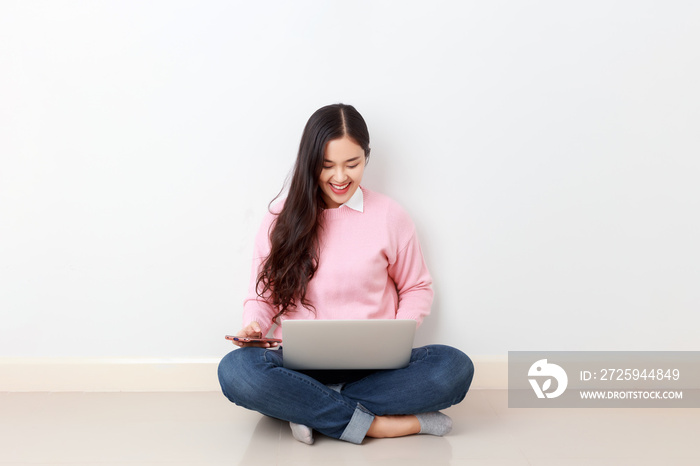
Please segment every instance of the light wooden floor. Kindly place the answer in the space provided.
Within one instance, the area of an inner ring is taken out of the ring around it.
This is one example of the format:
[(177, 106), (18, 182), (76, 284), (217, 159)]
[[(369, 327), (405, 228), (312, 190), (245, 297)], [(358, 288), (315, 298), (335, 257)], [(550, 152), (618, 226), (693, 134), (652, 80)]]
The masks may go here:
[(443, 438), (424, 436), (378, 440), (366, 439), (364, 445), (356, 446), (317, 435), (313, 447), (294, 441), (287, 424), (232, 405), (218, 392), (180, 393), (0, 393), (0, 465), (50, 464), (73, 465), (285, 465), (397, 465), (582, 466), (639, 466), (652, 465), (695, 466), (700, 464), (700, 409), (508, 409), (505, 390), (472, 390), (462, 404), (444, 411), (454, 418), (454, 432)]

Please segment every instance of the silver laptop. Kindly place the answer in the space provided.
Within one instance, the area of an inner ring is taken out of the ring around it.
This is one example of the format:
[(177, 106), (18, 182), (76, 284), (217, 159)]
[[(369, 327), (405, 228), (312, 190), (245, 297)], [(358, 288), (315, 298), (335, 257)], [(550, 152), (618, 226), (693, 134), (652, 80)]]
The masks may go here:
[(378, 319), (376, 320), (286, 320), (282, 322), (283, 356), (284, 367), (297, 370), (378, 369), (393, 369), (406, 367), (410, 360), (416, 326), (416, 320), (390, 320)]

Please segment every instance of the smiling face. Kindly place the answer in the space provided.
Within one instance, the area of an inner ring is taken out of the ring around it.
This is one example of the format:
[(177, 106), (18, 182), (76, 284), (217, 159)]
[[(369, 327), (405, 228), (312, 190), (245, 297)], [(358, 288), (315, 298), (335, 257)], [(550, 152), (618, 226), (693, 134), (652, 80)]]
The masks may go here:
[(338, 208), (352, 197), (358, 188), (362, 179), (365, 165), (365, 153), (361, 146), (345, 135), (341, 138), (332, 140), (328, 142), (325, 149), (323, 165), (319, 181), (322, 196), (327, 208)]

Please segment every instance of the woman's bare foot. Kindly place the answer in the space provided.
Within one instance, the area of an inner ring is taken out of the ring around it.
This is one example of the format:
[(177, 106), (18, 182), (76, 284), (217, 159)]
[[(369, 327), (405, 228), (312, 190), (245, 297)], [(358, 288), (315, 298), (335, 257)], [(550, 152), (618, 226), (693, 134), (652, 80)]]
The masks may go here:
[(413, 415), (398, 415), (394, 416), (376, 416), (365, 436), (375, 438), (391, 438), (405, 436), (419, 433), (421, 429), (420, 423), (417, 417)]
[(414, 415), (376, 416), (367, 433), (366, 436), (376, 438), (389, 438), (398, 437), (415, 434), (428, 434), (438, 436), (442, 436), (448, 434), (452, 428), (452, 419), (448, 416), (439, 412), (430, 412)]

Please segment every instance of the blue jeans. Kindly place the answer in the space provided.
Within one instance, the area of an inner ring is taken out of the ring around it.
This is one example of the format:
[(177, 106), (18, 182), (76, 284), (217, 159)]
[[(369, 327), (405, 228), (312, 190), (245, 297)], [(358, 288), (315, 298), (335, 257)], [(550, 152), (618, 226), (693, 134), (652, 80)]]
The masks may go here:
[(403, 369), (372, 371), (296, 371), (283, 368), (283, 348), (276, 350), (249, 347), (232, 350), (219, 364), (218, 374), (223, 393), (233, 403), (275, 418), (305, 425), (327, 436), (359, 444), (364, 438), (375, 416), (413, 414), (441, 410), (458, 403), (464, 399), (472, 380), (474, 369), (472, 361), (462, 352), (449, 346), (431, 345), (413, 349), (409, 365)]

